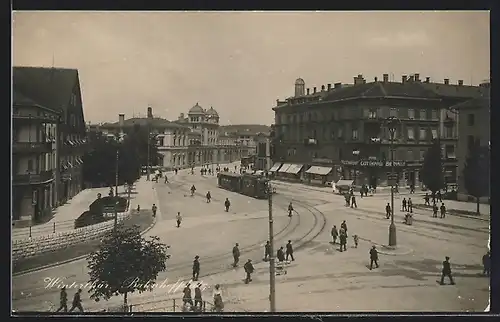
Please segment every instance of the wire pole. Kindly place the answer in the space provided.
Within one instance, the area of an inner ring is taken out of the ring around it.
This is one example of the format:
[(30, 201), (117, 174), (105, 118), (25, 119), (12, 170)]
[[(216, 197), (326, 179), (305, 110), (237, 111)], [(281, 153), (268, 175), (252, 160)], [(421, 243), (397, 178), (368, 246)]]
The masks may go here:
[(150, 181), (150, 134), (150, 128), (148, 125), (148, 130), (147, 147), (147, 181)]
[[(115, 185), (115, 196), (118, 196), (118, 178), (119, 172), (118, 173), (119, 154), (119, 150), (117, 150), (116, 154), (116, 158)], [(117, 200), (114, 205), (114, 230), (116, 233), (118, 221), (117, 220), (118, 213), (117, 212)]]
[(272, 202), (272, 187), (270, 181), (268, 181), (268, 195), (269, 217), (269, 230), (270, 252), (270, 259), (269, 261), (270, 265), (269, 269), (270, 275), (270, 293), (269, 297), (270, 303), (270, 312), (276, 312), (275, 291), (275, 269), (274, 248), (274, 244), (273, 246), (274, 240), (273, 225)]

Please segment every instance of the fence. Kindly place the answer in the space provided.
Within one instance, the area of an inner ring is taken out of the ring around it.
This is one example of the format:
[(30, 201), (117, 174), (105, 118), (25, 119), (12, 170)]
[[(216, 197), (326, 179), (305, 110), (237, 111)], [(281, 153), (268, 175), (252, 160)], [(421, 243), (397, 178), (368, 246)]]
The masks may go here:
[[(153, 301), (134, 304), (130, 305), (126, 308), (121, 305), (122, 312), (198, 312), (202, 313), (209, 312), (215, 312), (215, 306), (211, 303), (207, 301), (202, 301), (196, 308), (193, 306), (189, 309), (187, 309), (182, 299), (168, 299), (170, 300)], [(112, 312), (113, 308), (109, 308), (108, 312)]]

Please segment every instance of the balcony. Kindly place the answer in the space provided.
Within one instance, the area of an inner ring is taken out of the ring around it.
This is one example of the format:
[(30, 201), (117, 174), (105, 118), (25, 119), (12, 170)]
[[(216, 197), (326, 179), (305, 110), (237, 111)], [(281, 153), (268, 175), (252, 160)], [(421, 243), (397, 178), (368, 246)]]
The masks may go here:
[(52, 142), (14, 142), (12, 147), (13, 153), (50, 153), (52, 150)]
[(21, 174), (15, 175), (13, 176), (12, 181), (13, 185), (32, 185), (43, 184), (48, 183), (53, 180), (53, 173), (52, 169), (47, 171), (41, 171), (40, 173), (36, 174), (25, 174), (19, 175)]
[(14, 121), (20, 121), (29, 122), (36, 123), (34, 122), (45, 123), (59, 123), (59, 117), (60, 116), (51, 114), (39, 115), (31, 115), (23, 113), (18, 112), (14, 112), (12, 115)]

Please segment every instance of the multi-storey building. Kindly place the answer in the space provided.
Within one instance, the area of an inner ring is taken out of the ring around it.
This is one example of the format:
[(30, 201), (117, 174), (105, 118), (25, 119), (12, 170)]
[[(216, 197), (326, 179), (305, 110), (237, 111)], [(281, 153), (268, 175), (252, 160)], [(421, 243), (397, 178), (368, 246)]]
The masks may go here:
[(82, 190), (81, 166), (83, 163), (81, 158), (86, 150), (86, 135), (78, 71), (73, 69), (27, 67), (14, 67), (13, 72), (13, 185), (13, 218), (18, 225), (29, 224), (33, 221), (41, 220), (44, 215), (49, 215), (52, 209), (65, 202)]
[(225, 134), (235, 138), (235, 143), (241, 151), (241, 157), (245, 158), (255, 156), (257, 152), (257, 139), (260, 134), (268, 134), (270, 130), (270, 127), (265, 125), (251, 124), (237, 124), (235, 125), (229, 125), (221, 126), (220, 131)]
[(477, 90), (477, 96), (451, 108), (458, 113), (459, 118), (457, 154), (458, 164), (458, 198), (461, 200), (468, 200), (468, 193), (464, 186), (463, 171), (468, 154), (474, 144), (489, 148), (490, 144), (490, 82), (483, 82)]
[(253, 139), (256, 143), (256, 152), (254, 165), (254, 169), (257, 170), (269, 171), (272, 167), (271, 152), (271, 142), (269, 133), (260, 133)]
[[(462, 81), (452, 86), (447, 78), (442, 84), (431, 83), (429, 76), (422, 82), (417, 74), (410, 76), (402, 76), (401, 82), (389, 81), (389, 74), (384, 74), (382, 80), (375, 79), (368, 83), (361, 74), (354, 78), (354, 84), (345, 85), (340, 83), (323, 85), (319, 91), (315, 86), (312, 92), (305, 88), (305, 82), (299, 78), (295, 84), (295, 95), (283, 101), (278, 100), (275, 108), (275, 133), (273, 139), (273, 160), (277, 163), (270, 169), (289, 178), (310, 181), (317, 180), (323, 183), (327, 181), (340, 179), (353, 180), (357, 185), (375, 183), (381, 185), (387, 184), (387, 176), (393, 164), (398, 175), (400, 185), (412, 184), (418, 186), (421, 182), (419, 175), (425, 153), (434, 140), (439, 138), (444, 150), (443, 161), (445, 169), (445, 178), (449, 184), (456, 182), (456, 169), (457, 115), (449, 111), (449, 107), (471, 97), (478, 88), (471, 86), (465, 86)], [(384, 124), (386, 119), (393, 116), (400, 120), (396, 128), (392, 146), (389, 129)], [(395, 162), (391, 164), (391, 145)]]

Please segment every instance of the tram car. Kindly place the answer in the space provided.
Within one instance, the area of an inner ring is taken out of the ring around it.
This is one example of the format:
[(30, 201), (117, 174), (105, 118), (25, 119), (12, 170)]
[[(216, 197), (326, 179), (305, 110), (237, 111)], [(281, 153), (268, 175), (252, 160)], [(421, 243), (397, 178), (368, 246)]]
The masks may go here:
[(218, 186), (223, 189), (238, 193), (259, 199), (263, 199), (267, 198), (267, 184), (268, 180), (264, 177), (256, 175), (250, 174), (240, 174), (228, 172), (222, 172), (218, 174)]

